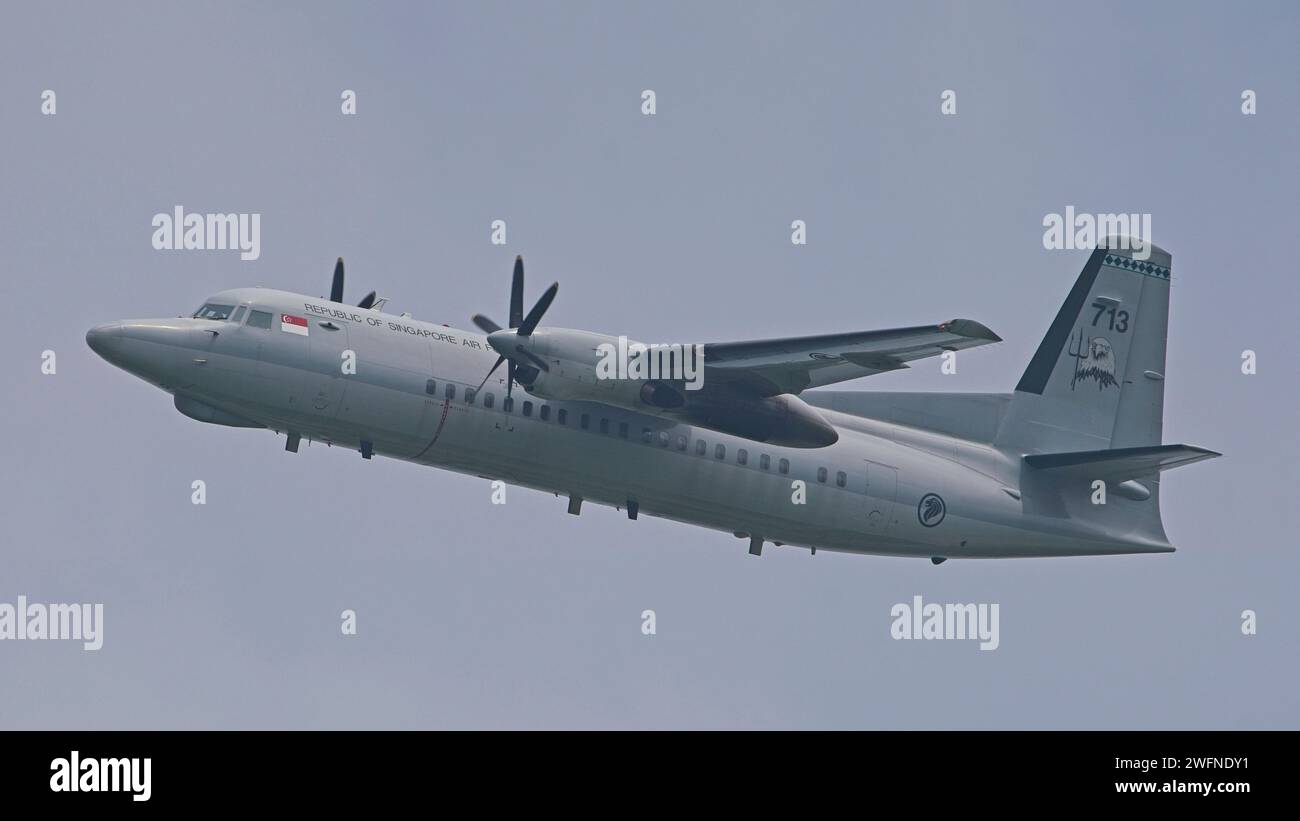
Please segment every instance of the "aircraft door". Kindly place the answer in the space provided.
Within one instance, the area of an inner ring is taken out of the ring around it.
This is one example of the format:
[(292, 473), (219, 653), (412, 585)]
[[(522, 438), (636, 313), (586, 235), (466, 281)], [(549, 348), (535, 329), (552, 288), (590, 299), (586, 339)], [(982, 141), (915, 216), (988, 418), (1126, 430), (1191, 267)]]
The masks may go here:
[(865, 508), (868, 532), (883, 534), (889, 531), (895, 517), (895, 513), (898, 483), (898, 473), (897, 468), (866, 460), (867, 491)]
[(350, 346), (349, 331), (346, 322), (321, 319), (309, 319), (309, 357), (308, 382), (303, 393), (308, 411), (331, 419), (337, 415), (342, 404), (349, 377), (343, 367), (358, 368), (364, 366), (357, 362), (355, 352)]

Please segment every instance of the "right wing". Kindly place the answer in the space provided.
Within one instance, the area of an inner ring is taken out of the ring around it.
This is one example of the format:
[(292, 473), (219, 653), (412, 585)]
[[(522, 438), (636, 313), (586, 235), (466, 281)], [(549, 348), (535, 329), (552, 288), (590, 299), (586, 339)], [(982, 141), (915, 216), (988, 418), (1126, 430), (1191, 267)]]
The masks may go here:
[(939, 324), (904, 328), (737, 342), (705, 344), (704, 348), (705, 384), (707, 389), (711, 380), (730, 389), (766, 397), (786, 393), (797, 394), (806, 389), (908, 367), (908, 362), (954, 351), (998, 342), (1002, 339), (981, 323), (966, 319), (956, 319)]

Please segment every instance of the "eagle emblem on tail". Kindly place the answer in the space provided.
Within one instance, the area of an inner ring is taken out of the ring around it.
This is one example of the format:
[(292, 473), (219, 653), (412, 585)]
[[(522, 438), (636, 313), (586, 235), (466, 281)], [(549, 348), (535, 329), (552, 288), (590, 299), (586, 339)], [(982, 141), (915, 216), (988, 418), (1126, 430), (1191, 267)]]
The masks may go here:
[(1071, 340), (1068, 354), (1076, 360), (1070, 389), (1075, 390), (1080, 382), (1092, 380), (1096, 382), (1099, 391), (1117, 385), (1115, 354), (1110, 341), (1102, 337), (1085, 337), (1081, 328), (1078, 336)]

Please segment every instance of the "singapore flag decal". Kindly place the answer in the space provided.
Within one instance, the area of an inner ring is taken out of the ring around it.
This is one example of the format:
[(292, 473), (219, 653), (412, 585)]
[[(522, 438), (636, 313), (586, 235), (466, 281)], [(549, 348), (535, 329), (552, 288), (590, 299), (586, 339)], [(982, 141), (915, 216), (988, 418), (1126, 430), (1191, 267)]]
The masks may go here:
[(281, 314), (281, 331), (288, 332), (304, 336), (308, 336), (308, 323), (306, 319), (301, 317), (285, 314)]

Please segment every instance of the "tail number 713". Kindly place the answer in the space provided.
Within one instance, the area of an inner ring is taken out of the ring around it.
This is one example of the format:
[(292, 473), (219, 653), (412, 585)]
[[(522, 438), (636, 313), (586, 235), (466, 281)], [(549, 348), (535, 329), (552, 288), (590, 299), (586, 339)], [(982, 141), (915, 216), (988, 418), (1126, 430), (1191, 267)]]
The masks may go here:
[(1098, 326), (1103, 316), (1107, 316), (1109, 320), (1109, 330), (1121, 333), (1127, 332), (1129, 325), (1129, 312), (1121, 310), (1117, 310), (1116, 306), (1100, 302), (1095, 302), (1090, 306), (1097, 310), (1092, 323), (1094, 327)]

